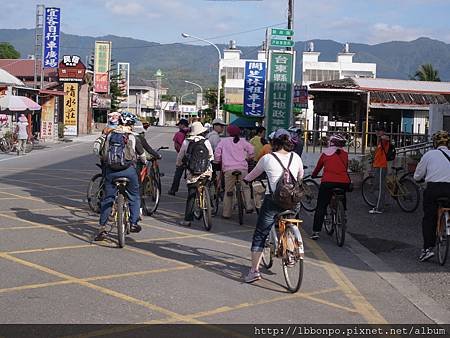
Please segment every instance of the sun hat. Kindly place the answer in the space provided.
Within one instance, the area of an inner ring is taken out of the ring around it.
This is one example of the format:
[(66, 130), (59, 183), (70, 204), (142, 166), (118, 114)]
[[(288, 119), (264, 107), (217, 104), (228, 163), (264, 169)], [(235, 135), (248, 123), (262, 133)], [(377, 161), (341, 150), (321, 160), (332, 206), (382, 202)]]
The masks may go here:
[[(193, 124), (192, 122), (191, 129), (189, 135), (192, 136), (197, 136), (207, 131), (208, 131), (202, 124), (201, 122), (194, 122)], [(181, 120), (180, 121), (181, 123)]]
[(21, 122), (27, 122), (28, 121), (24, 114), (21, 114), (18, 120)]
[(241, 131), (239, 127), (234, 125), (229, 125), (227, 128), (227, 133), (232, 137), (239, 136)]
[(221, 119), (219, 118), (217, 118), (213, 120), (212, 123), (213, 127), (215, 125), (219, 125), (226, 126), (227, 124)]

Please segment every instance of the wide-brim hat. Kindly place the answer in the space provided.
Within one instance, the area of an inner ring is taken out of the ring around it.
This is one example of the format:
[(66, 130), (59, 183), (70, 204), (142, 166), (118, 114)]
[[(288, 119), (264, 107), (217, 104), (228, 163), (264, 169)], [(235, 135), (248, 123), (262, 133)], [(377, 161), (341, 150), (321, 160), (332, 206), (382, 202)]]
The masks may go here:
[(189, 135), (194, 136), (200, 135), (201, 134), (209, 130), (203, 126), (201, 122), (194, 122), (193, 124), (192, 122), (191, 129)]
[(212, 123), (213, 127), (215, 125), (220, 125), (224, 126), (228, 125), (221, 119), (217, 118), (213, 120)]

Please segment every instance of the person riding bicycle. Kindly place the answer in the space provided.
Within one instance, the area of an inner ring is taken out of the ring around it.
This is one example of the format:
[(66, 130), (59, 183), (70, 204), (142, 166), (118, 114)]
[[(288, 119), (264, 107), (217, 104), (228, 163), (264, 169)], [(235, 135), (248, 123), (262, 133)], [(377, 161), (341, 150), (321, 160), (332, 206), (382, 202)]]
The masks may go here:
[[(304, 174), (302, 159), (293, 151), (294, 145), (291, 140), (289, 132), (283, 129), (278, 129), (273, 136), (273, 153), (262, 157), (255, 167), (244, 179), (245, 182), (251, 182), (265, 172), (267, 175), (269, 185), (266, 190), (266, 194), (261, 208), (258, 217), (255, 231), (254, 231), (251, 249), (252, 264), (249, 273), (245, 278), (245, 282), (250, 283), (261, 279), (259, 268), (266, 240), (274, 223), (274, 216), (286, 210), (274, 202), (272, 192), (276, 191), (278, 181), (283, 178), (284, 168), (288, 169), (294, 178), (301, 180)], [(281, 167), (279, 160), (284, 165)]]
[(256, 128), (256, 135), (249, 141), (253, 146), (254, 147), (255, 159), (255, 161), (257, 157), (259, 160), (259, 155), (264, 145), (262, 142), (263, 137), (264, 138), (266, 130), (267, 129), (261, 126)]
[(136, 116), (128, 112), (123, 112), (119, 120), (119, 126), (108, 134), (102, 155), (105, 166), (104, 174), (105, 178), (104, 193), (104, 197), (101, 203), (101, 207), (99, 225), (99, 230), (94, 240), (99, 241), (106, 239), (106, 227), (116, 195), (117, 188), (113, 182), (118, 178), (126, 178), (130, 181), (127, 185), (128, 199), (130, 210), (130, 215), (131, 231), (136, 233), (141, 231), (141, 226), (137, 224), (139, 219), (140, 205), (139, 180), (135, 167), (138, 158), (145, 163), (145, 152), (140, 143), (136, 142), (136, 139), (132, 132), (132, 127), (137, 121)]
[(136, 121), (132, 129), (133, 133), (136, 137), (137, 142), (141, 143), (141, 144), (143, 148), (148, 154), (157, 159), (161, 159), (161, 155), (152, 148), (148, 143), (145, 137), (146, 130), (144, 127), (143, 123), (140, 121)]
[[(177, 124), (179, 128), (178, 132), (173, 136), (174, 147), (177, 153), (179, 153), (183, 143), (186, 137), (190, 130), (189, 127), (189, 121), (185, 119), (181, 119)], [(175, 196), (176, 192), (178, 191), (181, 179), (185, 168), (181, 163), (180, 166), (176, 166), (176, 169), (174, 174), (173, 181), (171, 187), (168, 192), (169, 195)]]
[(192, 221), (194, 220), (194, 207), (198, 181), (205, 178), (210, 179), (212, 175), (212, 169), (211, 162), (214, 158), (214, 155), (211, 144), (205, 137), (207, 130), (202, 124), (201, 122), (194, 122), (191, 126), (191, 130), (184, 141), (177, 156), (176, 163), (177, 167), (186, 167), (186, 178), (188, 190), (188, 196), (186, 204), (185, 215), (184, 220), (177, 223), (183, 226), (190, 226)]
[(346, 138), (339, 134), (335, 134), (330, 137), (329, 143), (329, 147), (325, 148), (311, 176), (313, 178), (317, 177), (323, 167), (323, 176), (321, 180), (317, 202), (317, 206), (314, 217), (313, 232), (311, 239), (315, 240), (319, 239), (319, 234), (322, 228), (328, 204), (329, 204), (333, 193), (333, 189), (338, 188), (342, 189), (344, 192), (344, 209), (346, 206), (345, 192), (348, 188), (350, 183), (350, 178), (348, 174), (348, 154), (343, 148), (346, 143)]
[[(237, 177), (233, 175), (233, 171), (241, 171), (242, 174), (239, 178), (240, 182), (248, 173), (248, 164), (247, 160), (253, 159), (254, 155), (254, 149), (252, 145), (243, 138), (240, 138), (240, 128), (234, 125), (228, 126), (227, 131), (230, 137), (224, 138), (218, 145), (215, 151), (214, 161), (218, 163), (222, 163), (222, 172), (224, 173), (225, 183), (225, 193), (223, 203), (223, 211), (222, 216), (225, 220), (231, 218), (233, 206), (233, 198)], [(249, 187), (247, 185), (243, 185), (244, 195), (245, 199), (244, 204), (247, 209), (247, 213), (251, 213), (254, 209), (249, 207), (251, 204), (251, 199)]]
[(423, 195), (423, 210), (424, 214), (422, 222), (423, 244), (423, 249), (419, 259), (422, 263), (435, 255), (433, 251), (436, 241), (437, 214), (438, 206), (437, 199), (444, 197), (450, 198), (450, 152), (449, 148), (450, 142), (450, 137), (448, 131), (438, 131), (432, 136), (434, 149), (425, 153), (418, 164), (414, 174), (414, 179), (418, 181), (425, 179), (427, 185)]

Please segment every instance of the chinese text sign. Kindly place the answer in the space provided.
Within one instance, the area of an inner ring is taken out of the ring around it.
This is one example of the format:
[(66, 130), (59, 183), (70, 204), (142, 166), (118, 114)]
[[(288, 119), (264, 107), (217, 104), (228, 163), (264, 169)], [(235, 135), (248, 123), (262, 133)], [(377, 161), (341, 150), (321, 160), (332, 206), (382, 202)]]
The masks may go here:
[(44, 42), (43, 68), (57, 68), (59, 61), (59, 52), (60, 30), (60, 8), (50, 8), (45, 8), (45, 19)]
[(247, 61), (245, 65), (244, 100), (244, 115), (252, 117), (264, 117), (264, 98), (265, 86), (266, 66), (265, 62), (257, 61)]
[(64, 136), (77, 136), (77, 129), (78, 107), (78, 83), (64, 83), (64, 93), (65, 91), (64, 100)]
[(98, 93), (109, 93), (109, 72), (111, 56), (111, 42), (107, 41), (96, 41), (95, 44), (94, 72), (94, 91)]

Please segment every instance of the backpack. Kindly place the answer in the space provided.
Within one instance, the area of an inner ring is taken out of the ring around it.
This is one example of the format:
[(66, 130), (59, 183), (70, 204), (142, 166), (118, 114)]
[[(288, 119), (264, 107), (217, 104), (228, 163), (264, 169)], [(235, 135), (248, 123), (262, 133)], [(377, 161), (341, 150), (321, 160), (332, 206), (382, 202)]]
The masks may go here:
[(106, 138), (104, 149), (104, 153), (103, 157), (104, 161), (109, 168), (114, 171), (119, 171), (124, 170), (128, 168), (132, 165), (135, 160), (135, 153), (129, 140), (129, 135), (125, 133), (113, 132)]
[(388, 161), (393, 161), (396, 157), (396, 148), (394, 144), (392, 143), (390, 143), (389, 146), (387, 153), (382, 146), (382, 148), (385, 154), (387, 162)]
[(207, 171), (209, 167), (210, 162), (210, 158), (209, 151), (205, 144), (205, 139), (197, 141), (190, 141), (187, 149), (186, 154), (183, 159), (183, 162), (186, 168), (190, 171), (192, 175), (200, 175)]
[(107, 135), (103, 134), (94, 141), (93, 148), (93, 153), (98, 156), (100, 157), (102, 154), (103, 149), (105, 145)]
[[(293, 159), (294, 154), (292, 152), (289, 161), (287, 168), (285, 168), (279, 158), (274, 154), (276, 153), (271, 153), (279, 163), (283, 169), (283, 173), (277, 183), (275, 191), (270, 190), (274, 203), (285, 210), (291, 209), (297, 206), (298, 203), (300, 203), (301, 199), (304, 194), (303, 190), (297, 179), (293, 176), (289, 168)], [(270, 183), (269, 186), (270, 189)]]

